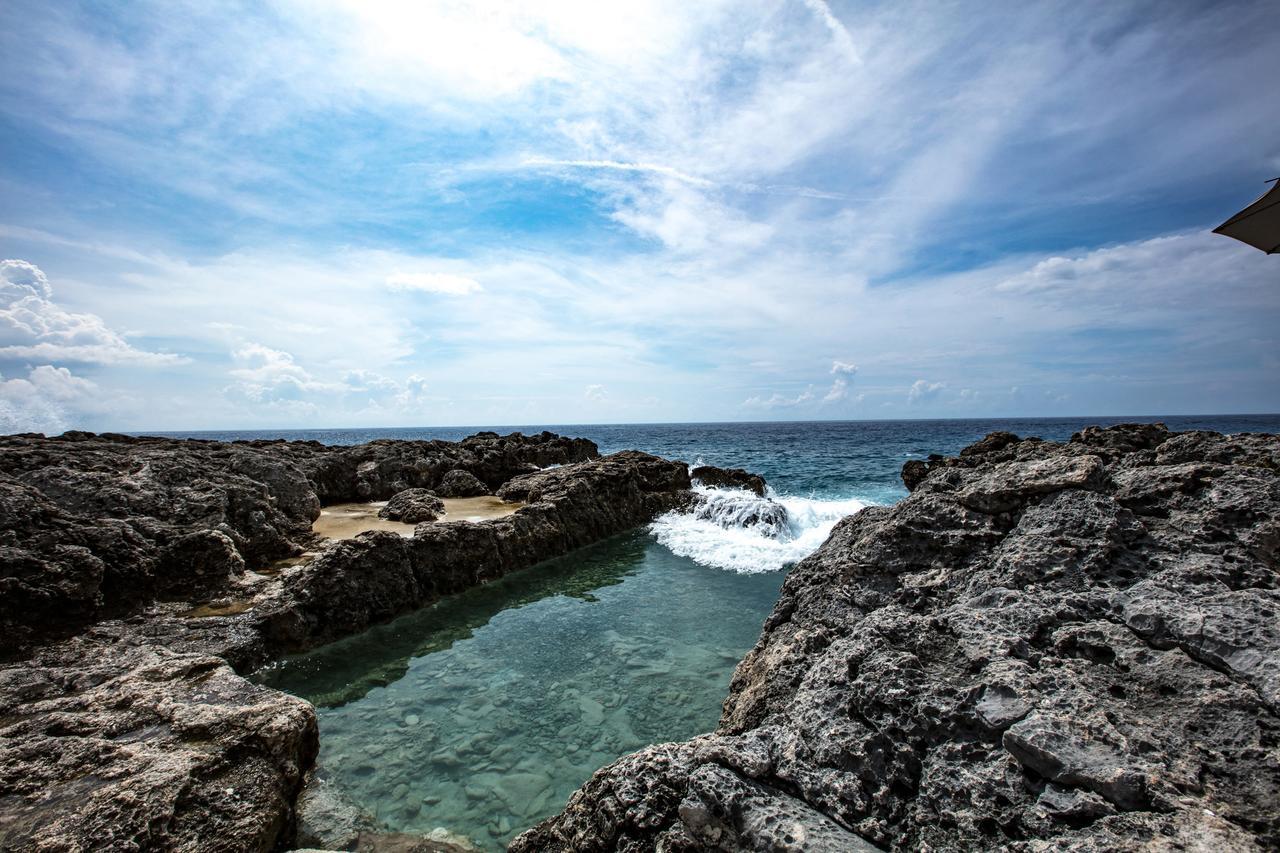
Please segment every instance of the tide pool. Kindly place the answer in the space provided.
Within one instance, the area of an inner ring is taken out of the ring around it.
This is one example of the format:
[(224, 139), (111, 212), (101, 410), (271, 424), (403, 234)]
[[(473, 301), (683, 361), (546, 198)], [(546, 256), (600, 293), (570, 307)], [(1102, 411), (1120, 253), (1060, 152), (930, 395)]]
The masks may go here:
[(652, 743), (683, 739), (715, 728), (733, 668), (755, 641), (780, 588), (782, 572), (740, 574), (700, 565), (670, 552), (642, 529), (439, 602), (389, 624), (277, 664), (259, 673), (257, 680), (315, 702), (321, 726), (320, 779), (390, 830), (425, 834), (438, 827), (466, 836), (483, 849), (501, 849), (517, 832), (556, 812), (594, 770), (620, 756)]

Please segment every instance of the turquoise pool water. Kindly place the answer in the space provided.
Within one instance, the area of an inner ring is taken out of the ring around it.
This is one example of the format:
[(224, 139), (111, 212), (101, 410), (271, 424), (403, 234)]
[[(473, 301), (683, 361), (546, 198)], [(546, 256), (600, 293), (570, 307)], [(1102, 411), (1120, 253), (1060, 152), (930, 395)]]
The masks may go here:
[(286, 661), (260, 673), (258, 680), (315, 702), (321, 726), (320, 777), (389, 829), (424, 834), (440, 826), (468, 837), (482, 849), (501, 849), (517, 832), (554, 813), (597, 768), (644, 745), (690, 737), (715, 727), (734, 665), (754, 643), (781, 585), (782, 573), (739, 574), (697, 564), (668, 551), (642, 529), (441, 602), (389, 624)]

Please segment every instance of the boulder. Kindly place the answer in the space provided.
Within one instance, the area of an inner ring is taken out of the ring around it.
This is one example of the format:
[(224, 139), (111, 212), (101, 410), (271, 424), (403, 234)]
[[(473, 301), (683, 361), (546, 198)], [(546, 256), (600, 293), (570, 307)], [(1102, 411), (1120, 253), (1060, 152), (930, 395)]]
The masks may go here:
[(380, 517), (412, 524), (435, 520), (445, 513), (445, 503), (431, 491), (426, 489), (416, 488), (402, 491), (393, 496), (379, 512)]
[(491, 490), (481, 481), (468, 471), (461, 469), (454, 469), (445, 474), (434, 491), (442, 497), (457, 498), (475, 497), (490, 494)]

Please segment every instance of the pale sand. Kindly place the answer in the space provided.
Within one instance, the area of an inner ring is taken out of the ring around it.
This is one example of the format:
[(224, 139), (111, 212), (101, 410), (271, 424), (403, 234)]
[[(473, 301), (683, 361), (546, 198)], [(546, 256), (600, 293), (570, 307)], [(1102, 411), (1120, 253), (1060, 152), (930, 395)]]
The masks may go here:
[[(377, 514), (386, 502), (336, 504), (323, 508), (320, 516), (312, 525), (313, 532), (326, 538), (337, 539), (352, 538), (360, 533), (373, 530), (383, 530), (397, 533), (405, 537), (411, 537), (417, 525), (380, 518)], [(484, 496), (469, 498), (444, 498), (445, 514), (437, 521), (460, 521), (477, 522), (510, 515), (517, 511), (523, 504), (516, 502), (507, 502), (493, 496)]]

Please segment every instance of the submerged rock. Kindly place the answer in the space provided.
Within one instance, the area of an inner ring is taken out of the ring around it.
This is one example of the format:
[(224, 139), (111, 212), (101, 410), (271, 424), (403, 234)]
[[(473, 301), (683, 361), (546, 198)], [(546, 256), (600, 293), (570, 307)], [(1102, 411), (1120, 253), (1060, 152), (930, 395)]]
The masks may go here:
[(445, 513), (445, 502), (433, 492), (426, 489), (415, 488), (402, 491), (393, 496), (378, 513), (380, 517), (413, 524), (435, 520)]
[(730, 488), (745, 489), (753, 492), (760, 497), (764, 497), (766, 493), (766, 484), (764, 478), (743, 469), (728, 469), (704, 465), (693, 468), (690, 472), (690, 477), (708, 487), (719, 488)]
[(737, 668), (717, 732), (683, 743), (650, 747), (597, 771), (559, 814), (515, 839), (514, 851), (882, 849), (1123, 850), (1152, 849), (1257, 850), (1280, 847), (1280, 701), (1276, 673), (1280, 671), (1280, 436), (1173, 433), (1155, 425), (1084, 430), (1064, 444), (995, 433), (953, 458), (914, 462), (903, 471), (912, 494), (894, 507), (872, 507), (839, 523), (822, 548), (794, 568), (756, 646)]

